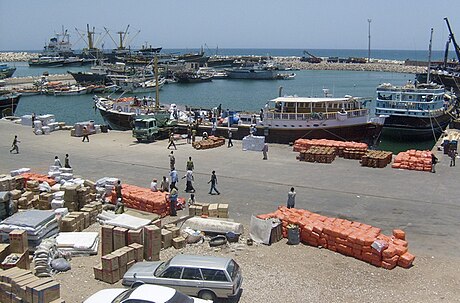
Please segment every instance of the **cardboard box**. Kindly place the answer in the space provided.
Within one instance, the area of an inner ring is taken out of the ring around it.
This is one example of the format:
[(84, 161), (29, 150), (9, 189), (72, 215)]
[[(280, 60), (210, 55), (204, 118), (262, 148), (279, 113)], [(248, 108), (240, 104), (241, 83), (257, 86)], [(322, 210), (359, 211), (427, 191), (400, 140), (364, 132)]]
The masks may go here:
[(122, 247), (126, 246), (127, 242), (127, 234), (128, 230), (124, 228), (120, 227), (115, 227), (113, 230), (113, 249), (116, 250)]
[(128, 246), (129, 244), (136, 243), (143, 244), (143, 229), (138, 229), (136, 230), (128, 230), (127, 241)]
[(24, 299), (26, 298), (26, 286), (40, 279), (32, 274), (29, 275), (26, 275), (27, 278), (25, 278), (21, 277), (24, 279), (17, 281), (13, 281), (12, 286), (12, 292)]
[(119, 268), (119, 278), (121, 279), (127, 271), (127, 263), (124, 264), (124, 265)]
[(102, 241), (102, 255), (106, 255), (110, 253), (114, 250), (113, 247), (113, 231), (114, 227), (109, 225), (104, 225), (101, 227)]
[(169, 248), (172, 244), (172, 232), (168, 230), (164, 229), (162, 229), (161, 232), (161, 239), (162, 247), (166, 249), (167, 248)]
[(189, 216), (195, 216), (196, 212), (196, 206), (194, 205), (190, 205), (189, 208)]
[(208, 203), (201, 203), (202, 209), (202, 215), (204, 215), (209, 216), (209, 208), (210, 204)]
[(40, 279), (33, 282), (25, 286), (25, 300), (30, 303), (33, 302), (32, 291), (32, 289), (41, 285), (46, 284), (50, 282), (53, 282), (53, 279), (49, 278), (40, 278)]
[(169, 229), (169, 231), (171, 231), (173, 239), (174, 238), (179, 237), (180, 235), (180, 228), (179, 228), (175, 226)]
[(102, 264), (99, 264), (93, 267), (94, 275), (95, 279), (102, 281), (103, 281), (103, 275)]
[(9, 233), (10, 249), (11, 253), (17, 253), (21, 254), (28, 250), (28, 241), (27, 232), (24, 230), (14, 230)]
[(133, 243), (128, 246), (134, 249), (135, 262), (141, 262), (143, 261), (144, 251), (143, 245), (137, 243)]
[(60, 283), (55, 281), (54, 281), (32, 288), (32, 299), (33, 303), (51, 303), (52, 301), (60, 298)]
[(122, 248), (123, 249), (126, 251), (127, 260), (128, 264), (130, 261), (134, 261), (135, 259), (135, 249), (129, 246), (124, 246), (126, 247)]
[(60, 222), (60, 231), (65, 232), (72, 232), (76, 230), (77, 228), (77, 222), (75, 217), (67, 216), (66, 216), (62, 218)]
[(129, 270), (131, 266), (135, 264), (137, 262), (134, 260), (129, 262), (128, 262), (127, 266), (127, 270)]
[(177, 237), (172, 239), (172, 244), (174, 248), (179, 249), (184, 248), (186, 244), (185, 242), (185, 238), (184, 238), (181, 236)]
[(116, 269), (112, 271), (103, 270), (103, 281), (110, 284), (113, 284), (119, 281), (120, 280), (120, 276), (119, 269)]
[(219, 204), (218, 207), (218, 216), (221, 218), (228, 218), (228, 204)]
[(144, 227), (144, 259), (148, 261), (155, 261), (159, 260), (159, 253), (161, 249), (161, 229), (154, 225), (149, 225)]
[(118, 268), (119, 268), (126, 265), (128, 261), (127, 252), (123, 249), (125, 248), (122, 248), (117, 250), (113, 252), (112, 251), (112, 255), (114, 255), (118, 256)]
[(196, 205), (195, 208), (195, 216), (201, 216), (202, 214), (202, 206), (200, 205)]
[(119, 268), (119, 266), (118, 255), (112, 253), (101, 257), (102, 266), (103, 270), (108, 271), (112, 271)]
[(1, 281), (7, 283), (11, 284), (11, 281), (16, 278), (27, 274), (31, 272), (30, 271), (22, 269), (15, 267), (8, 269), (1, 272)]
[(209, 215), (209, 217), (218, 217), (218, 204), (216, 203), (212, 203), (214, 204), (210, 204), (208, 209)]

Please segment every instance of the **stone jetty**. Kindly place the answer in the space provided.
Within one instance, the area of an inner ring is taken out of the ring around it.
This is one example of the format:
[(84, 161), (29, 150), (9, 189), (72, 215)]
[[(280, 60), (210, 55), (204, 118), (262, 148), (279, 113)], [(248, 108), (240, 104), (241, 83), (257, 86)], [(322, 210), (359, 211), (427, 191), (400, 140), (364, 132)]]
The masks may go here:
[(37, 53), (23, 52), (0, 52), (0, 62), (20, 62), (27, 61), (32, 58), (37, 57)]

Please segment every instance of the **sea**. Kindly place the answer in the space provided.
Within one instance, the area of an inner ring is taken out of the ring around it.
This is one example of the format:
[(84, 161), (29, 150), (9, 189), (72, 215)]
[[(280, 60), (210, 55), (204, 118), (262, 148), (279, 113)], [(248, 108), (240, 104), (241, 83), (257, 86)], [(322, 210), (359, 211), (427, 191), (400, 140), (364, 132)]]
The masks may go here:
[[(223, 109), (228, 109), (236, 111), (253, 111), (258, 112), (268, 100), (278, 97), (280, 87), (283, 95), (314, 96), (323, 96), (323, 89), (328, 89), (333, 96), (338, 97), (346, 95), (361, 97), (368, 97), (374, 100), (376, 87), (382, 83), (403, 84), (410, 80), (414, 80), (415, 75), (403, 73), (359, 71), (323, 71), (295, 70), (296, 76), (294, 80), (256, 80), (216, 79), (211, 82), (184, 84), (170, 84), (163, 86), (160, 92), (160, 103), (184, 105), (195, 107), (210, 108), (221, 105)], [(87, 94), (78, 96), (50, 96), (42, 95), (22, 97), (16, 111), (17, 116), (34, 113), (38, 114), (54, 114), (57, 121), (62, 121), (69, 125), (78, 122), (92, 120), (100, 124), (104, 123), (102, 117), (94, 108), (92, 95)], [(262, 55), (279, 56), (302, 56), (302, 49), (218, 49), (206, 51), (208, 55), (227, 55), (258, 56)], [(61, 67), (51, 68), (29, 67), (27, 62), (15, 62), (8, 64), (17, 67), (14, 77), (38, 76), (46, 72), (53, 74), (64, 74), (68, 71), (87, 71), (91, 67)], [(407, 59), (427, 61), (427, 51), (391, 50), (371, 50), (371, 58), (402, 61)], [(436, 140), (412, 142), (393, 141), (383, 137), (379, 149), (397, 152), (412, 149), (431, 149)], [(317, 57), (367, 57), (367, 50), (319, 50), (308, 50)], [(198, 49), (169, 49), (161, 52), (170, 53), (191, 53), (199, 51)], [(435, 51), (432, 56), (433, 60), (442, 59), (443, 51)], [(368, 106), (373, 107), (374, 101)]]

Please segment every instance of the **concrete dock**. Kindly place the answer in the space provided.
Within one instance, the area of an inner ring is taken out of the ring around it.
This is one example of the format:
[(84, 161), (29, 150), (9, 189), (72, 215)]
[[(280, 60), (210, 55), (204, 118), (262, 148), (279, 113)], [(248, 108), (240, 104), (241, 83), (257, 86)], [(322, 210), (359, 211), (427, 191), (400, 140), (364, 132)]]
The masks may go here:
[[(241, 151), (241, 141), (235, 140), (233, 148), (222, 147), (208, 150), (195, 150), (184, 141), (177, 143), (176, 164), (180, 177), (184, 176), (187, 157), (191, 156), (195, 164), (195, 184), (197, 201), (216, 203), (229, 203), (232, 218), (248, 226), (251, 214), (267, 213), (286, 203), (287, 193), (292, 185), (297, 192), (296, 207), (331, 216), (367, 223), (381, 228), (386, 234), (390, 234), (393, 228), (405, 229), (413, 253), (417, 255), (434, 255), (460, 258), (460, 246), (458, 232), (460, 213), (458, 198), (460, 190), (456, 180), (460, 174), (460, 166), (449, 167), (449, 158), (440, 152), (436, 155), (440, 160), (435, 173), (393, 169), (389, 166), (382, 169), (361, 167), (358, 161), (338, 158), (331, 164), (298, 162), (291, 147), (284, 145), (269, 145), (268, 161), (263, 161), (261, 152)], [(29, 167), (33, 172), (46, 173), (56, 154), (62, 159), (68, 152), (75, 174), (94, 180), (105, 176), (118, 177), (125, 183), (148, 187), (152, 178), (160, 179), (169, 173), (169, 161), (166, 141), (144, 144), (138, 144), (129, 132), (111, 131), (107, 133), (92, 135), (89, 143), (81, 143), (81, 138), (71, 137), (69, 131), (59, 131), (40, 136), (33, 135), (31, 128), (0, 120), (1, 149), (0, 158), (0, 174), (22, 167)], [(217, 171), (219, 195), (208, 195), (211, 170)], [(16, 133), (20, 141), (20, 154), (10, 154), (11, 143)], [(185, 182), (183, 178), (178, 184), (180, 196), (190, 197), (184, 192)]]

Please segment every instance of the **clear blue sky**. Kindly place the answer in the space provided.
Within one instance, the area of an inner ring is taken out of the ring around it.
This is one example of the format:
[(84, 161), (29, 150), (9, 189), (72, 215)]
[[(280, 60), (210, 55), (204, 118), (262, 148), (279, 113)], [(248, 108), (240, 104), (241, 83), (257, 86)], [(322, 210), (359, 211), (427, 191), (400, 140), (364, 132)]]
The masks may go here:
[[(164, 1), (148, 0), (119, 1), (81, 0), (76, 1), (60, 0), (0, 0), (0, 50), (24, 50), (35, 49), (40, 50), (53, 34), (60, 31), (62, 25), (70, 31), (75, 50), (86, 46), (76, 33), (75, 28), (85, 30), (87, 23), (96, 27), (96, 32), (103, 33), (104, 26), (113, 32), (124, 30), (129, 23), (131, 25), (130, 34), (132, 38), (138, 29), (142, 31), (130, 42), (131, 47), (137, 48), (146, 42), (155, 46), (166, 48), (198, 48), (206, 43), (211, 48), (248, 48), (367, 49), (368, 37), (368, 18), (372, 19), (371, 30), (373, 49), (389, 49), (424, 50), (428, 48), (430, 28), (434, 28), (433, 49), (443, 49), (448, 36), (448, 32), (443, 18), (447, 16), (460, 44), (460, 0), (435, 1), (431, 0), (387, 0), (383, 1), (355, 0), (310, 1), (306, 0), (230, 0), (168, 0)], [(114, 44), (109, 37), (104, 37), (105, 48), (113, 48)]]

